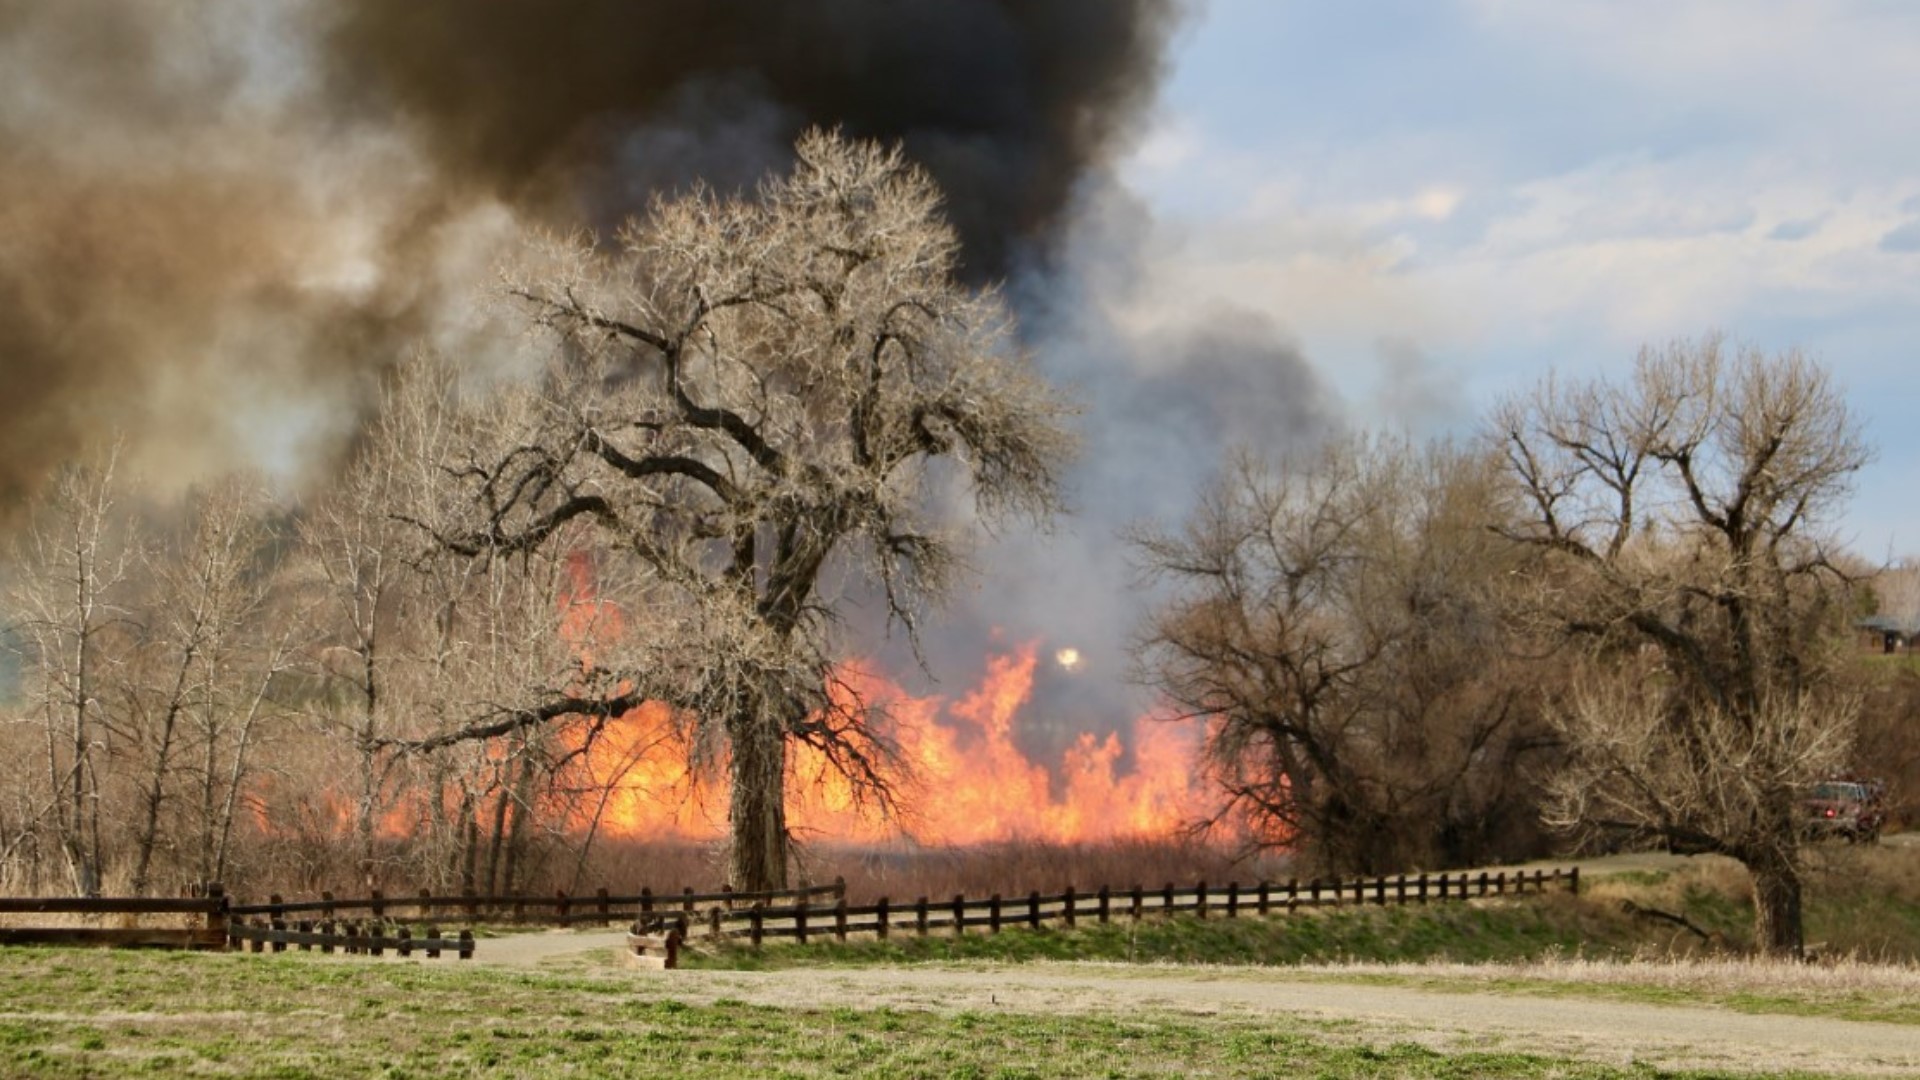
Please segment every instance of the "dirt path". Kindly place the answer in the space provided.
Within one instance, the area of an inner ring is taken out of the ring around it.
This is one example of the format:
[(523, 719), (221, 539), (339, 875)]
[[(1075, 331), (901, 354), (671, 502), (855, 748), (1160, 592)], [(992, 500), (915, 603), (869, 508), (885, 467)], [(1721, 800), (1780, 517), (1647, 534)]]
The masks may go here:
[(1162, 1013), (1286, 1018), (1320, 1026), (1325, 1037), (1376, 1042), (1412, 1041), (1440, 1049), (1500, 1049), (1580, 1057), (1616, 1064), (1643, 1062), (1668, 1067), (1806, 1071), (1839, 1075), (1920, 1076), (1920, 1027), (1782, 1015), (1753, 1015), (1699, 1007), (1673, 1007), (1563, 998), (1439, 992), (1301, 978), (1283, 971), (1073, 964), (950, 968), (800, 969), (770, 972), (630, 972), (612, 964), (624, 934), (552, 932), (485, 940), (475, 952), (480, 965), (596, 972), (688, 1000), (731, 998), (769, 1005), (988, 1011)]

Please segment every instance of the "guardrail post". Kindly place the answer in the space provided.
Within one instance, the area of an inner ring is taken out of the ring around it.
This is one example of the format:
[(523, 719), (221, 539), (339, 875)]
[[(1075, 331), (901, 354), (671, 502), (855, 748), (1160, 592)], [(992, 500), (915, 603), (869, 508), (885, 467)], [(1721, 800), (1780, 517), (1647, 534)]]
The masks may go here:
[(467, 960), (472, 958), (474, 950), (474, 941), (471, 929), (462, 929), (459, 935), (459, 948), (458, 959)]
[(991, 934), (997, 934), (1001, 931), (1002, 909), (1002, 899), (1000, 894), (995, 893), (990, 897), (989, 920), (989, 929)]
[(1100, 888), (1097, 895), (1098, 907), (1098, 922), (1102, 925), (1109, 924), (1111, 913), (1111, 894), (1110, 887), (1103, 884)]
[(888, 940), (890, 933), (890, 904), (887, 897), (883, 896), (878, 899), (876, 906), (876, 932), (879, 940), (884, 941)]
[(1076, 915), (1077, 897), (1076, 891), (1072, 885), (1068, 885), (1064, 891), (1063, 897), (1064, 901), (1063, 912), (1064, 923), (1069, 929), (1077, 925)]

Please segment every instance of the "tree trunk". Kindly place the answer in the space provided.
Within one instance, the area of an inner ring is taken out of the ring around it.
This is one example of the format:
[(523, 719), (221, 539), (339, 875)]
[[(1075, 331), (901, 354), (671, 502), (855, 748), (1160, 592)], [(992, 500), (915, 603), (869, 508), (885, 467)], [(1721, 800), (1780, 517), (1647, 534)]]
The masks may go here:
[(788, 835), (785, 826), (785, 736), (777, 725), (759, 716), (746, 715), (729, 720), (730, 753), (730, 838), (728, 882), (737, 891), (757, 892), (787, 888)]
[(1773, 855), (1746, 862), (1752, 881), (1755, 909), (1754, 944), (1757, 949), (1770, 956), (1800, 958), (1804, 953), (1804, 937), (1801, 874), (1793, 859)]

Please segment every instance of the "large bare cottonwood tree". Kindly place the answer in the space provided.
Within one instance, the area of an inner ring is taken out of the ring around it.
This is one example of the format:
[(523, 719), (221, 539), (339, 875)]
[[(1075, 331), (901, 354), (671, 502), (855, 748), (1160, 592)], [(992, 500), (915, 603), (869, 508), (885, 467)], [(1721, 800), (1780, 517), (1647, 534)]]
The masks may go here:
[(1502, 596), (1513, 560), (1484, 526), (1498, 475), (1490, 456), (1458, 448), (1353, 436), (1272, 464), (1244, 459), (1217, 481), (1181, 530), (1136, 537), (1144, 567), (1169, 590), (1146, 624), (1139, 656), (1145, 679), (1189, 716), (1207, 723), (1206, 761), (1239, 815), (1261, 837), (1293, 848), (1328, 873), (1376, 873), (1521, 854), (1537, 840), (1528, 765), (1546, 745), (1530, 695), (1505, 646)]
[(436, 741), (502, 736), (571, 716), (612, 720), (645, 699), (665, 702), (690, 724), (699, 760), (725, 764), (730, 783), (730, 881), (744, 889), (785, 886), (789, 843), (784, 804), (790, 745), (802, 740), (883, 802), (890, 791), (885, 742), (832, 685), (837, 613), (852, 590), (867, 591), (910, 631), (926, 605), (950, 589), (961, 560), (955, 512), (1050, 514), (1057, 504), (1056, 476), (1071, 449), (1066, 403), (1027, 363), (1000, 297), (957, 284), (958, 244), (930, 178), (895, 150), (815, 132), (798, 142), (794, 169), (741, 199), (702, 191), (660, 201), (621, 231), (613, 253), (582, 240), (552, 245), (511, 277), (507, 292), (550, 344), (548, 371), (536, 387), (497, 399), (498, 419), (474, 425), (475, 442), (447, 467), (464, 498), (430, 528), (450, 552), (493, 561), (564, 543), (590, 551), (627, 612), (618, 632), (597, 635), (567, 678)]
[(1796, 351), (1771, 355), (1711, 338), (1642, 351), (1629, 381), (1549, 382), (1495, 411), (1489, 433), (1503, 449), (1512, 499), (1499, 530), (1536, 554), (1527, 572), (1540, 628), (1576, 642), (1585, 678), (1556, 715), (1572, 756), (1549, 809), (1556, 822), (1729, 855), (1748, 867), (1754, 883), (1757, 946), (1774, 953), (1799, 953), (1803, 944), (1798, 804), (1807, 787), (1847, 761), (1854, 708), (1834, 678), (1835, 643), (1849, 610), (1849, 582), (1831, 557), (1838, 547), (1821, 531), (1870, 455), (1854, 418), (1823, 368)]

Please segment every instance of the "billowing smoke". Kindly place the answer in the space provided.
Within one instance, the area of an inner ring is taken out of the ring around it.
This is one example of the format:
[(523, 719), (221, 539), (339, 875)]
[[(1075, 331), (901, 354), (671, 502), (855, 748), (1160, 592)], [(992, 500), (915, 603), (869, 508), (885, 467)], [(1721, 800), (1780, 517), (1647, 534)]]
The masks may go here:
[(436, 157), (467, 175), (483, 176), (512, 200), (584, 197), (595, 211), (625, 212), (638, 190), (699, 178), (722, 189), (748, 184), (768, 168), (806, 125), (839, 126), (852, 136), (899, 141), (941, 181), (973, 275), (1004, 276), (1022, 239), (1045, 234), (1058, 221), (1082, 175), (1108, 155), (1156, 91), (1162, 52), (1177, 12), (1173, 0), (502, 0), (335, 0), (327, 54), (334, 84), (376, 115), (395, 108), (422, 133)]
[(1179, 0), (201, 0), (188, 5), (126, 0), (0, 0), (0, 387), (0, 512), (32, 491), (51, 466), (111, 429), (131, 433), (135, 467), (156, 480), (180, 482), (244, 459), (291, 471), (341, 445), (356, 425), (373, 376), (420, 340), (474, 350), (471, 292), (518, 223), (609, 225), (658, 191), (699, 179), (725, 190), (780, 164), (795, 133), (812, 124), (903, 142), (946, 186), (973, 278), (998, 277), (1047, 248), (1080, 180), (1119, 147), (1152, 95)]

